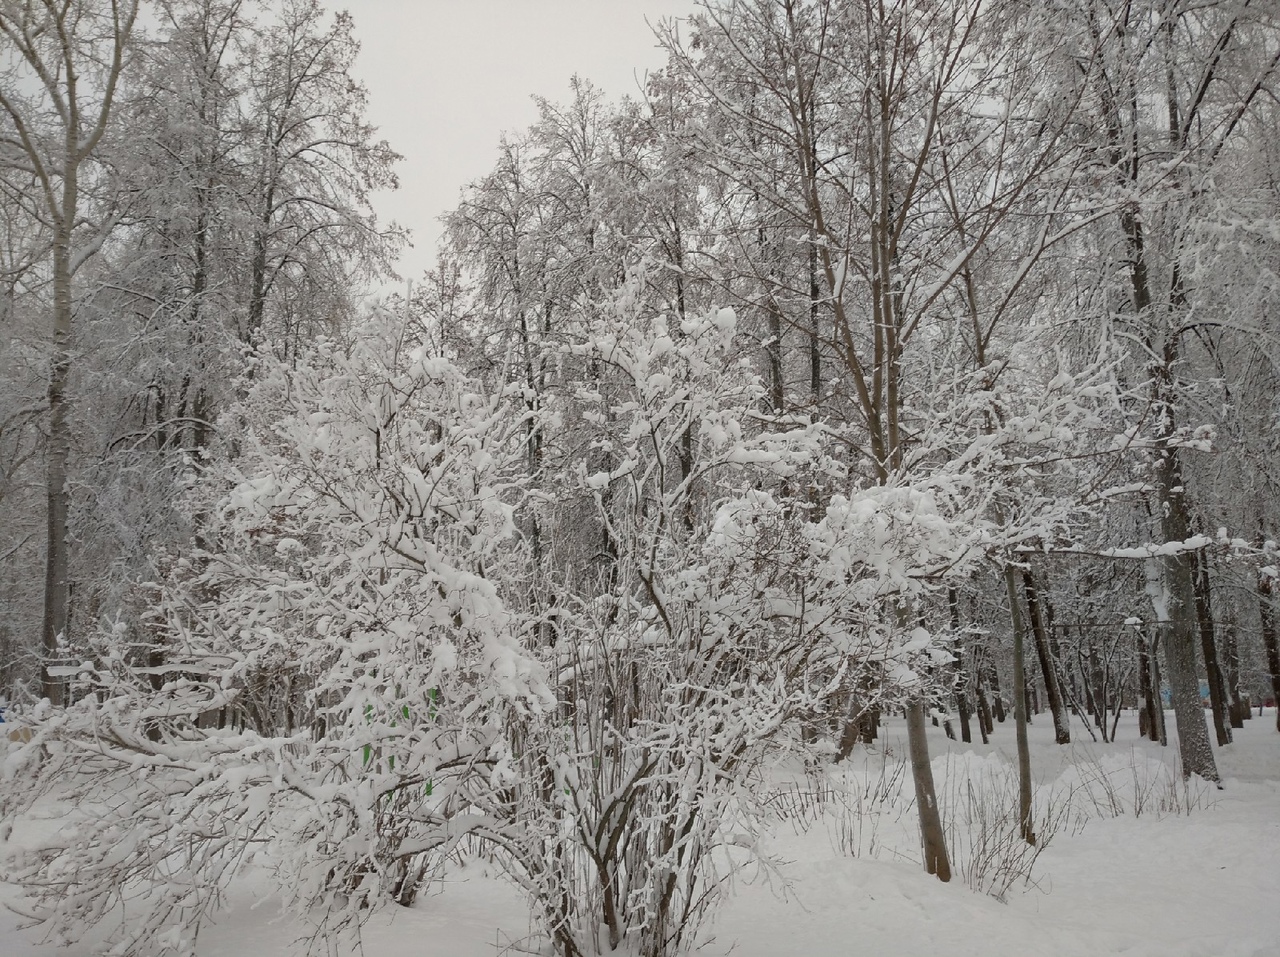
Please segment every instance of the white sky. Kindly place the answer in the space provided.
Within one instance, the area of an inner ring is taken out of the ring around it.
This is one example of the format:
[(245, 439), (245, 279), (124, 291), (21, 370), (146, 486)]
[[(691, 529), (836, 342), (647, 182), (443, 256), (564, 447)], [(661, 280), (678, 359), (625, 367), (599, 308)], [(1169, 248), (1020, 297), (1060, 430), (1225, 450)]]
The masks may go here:
[(376, 198), (375, 205), (381, 220), (393, 219), (412, 229), (415, 248), (405, 251), (399, 270), (403, 279), (417, 279), (432, 262), (439, 234), (438, 217), (456, 205), (461, 187), (485, 174), (495, 162), (500, 134), (524, 129), (537, 118), (533, 94), (560, 101), (567, 97), (570, 77), (577, 73), (614, 97), (638, 93), (644, 71), (662, 66), (665, 59), (646, 23), (693, 12), (694, 0), (328, 0), (329, 7), (350, 9), (362, 48), (356, 71), (369, 90), (369, 120), (405, 159), (398, 167), (400, 190)]

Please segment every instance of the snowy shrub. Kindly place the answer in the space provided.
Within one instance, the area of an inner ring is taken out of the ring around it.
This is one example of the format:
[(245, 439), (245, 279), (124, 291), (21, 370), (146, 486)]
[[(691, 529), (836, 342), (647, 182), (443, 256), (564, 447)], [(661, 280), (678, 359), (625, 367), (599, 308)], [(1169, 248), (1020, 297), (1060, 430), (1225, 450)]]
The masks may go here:
[(1114, 754), (1096, 755), (1085, 751), (1076, 757), (1054, 785), (1065, 793), (1072, 810), (1074, 828), (1078, 831), (1096, 817), (1150, 816), (1157, 817), (1188, 815), (1211, 804), (1213, 785), (1201, 778), (1182, 776), (1163, 761), (1144, 756), (1133, 750), (1127, 755)]
[(878, 857), (882, 850), (894, 843), (892, 834), (903, 830), (903, 822), (913, 803), (903, 794), (907, 778), (907, 762), (890, 756), (886, 749), (879, 751), (880, 762), (869, 759), (857, 773), (847, 768), (833, 778), (830, 801), (823, 817), (833, 848), (850, 857)]
[[(1075, 835), (1097, 818), (1183, 815), (1206, 806), (1212, 786), (1200, 779), (1185, 780), (1166, 763), (1134, 753), (1097, 756), (1081, 750), (1058, 778), (1034, 788), (1033, 823), (1037, 843), (1029, 844), (1022, 836), (1019, 817), (1017, 768), (998, 755), (950, 754), (935, 760), (934, 768), (949, 854), (956, 872), (970, 888), (1003, 901), (1018, 887), (1035, 886), (1038, 858), (1059, 834)], [(826, 827), (833, 849), (845, 857), (911, 859), (919, 853), (918, 836), (909, 825), (914, 797), (903, 789), (907, 761), (882, 750), (862, 752), (863, 758), (828, 770), (818, 779), (779, 788), (770, 793), (768, 802), (773, 818), (792, 822), (799, 832), (821, 821)]]
[[(699, 925), (723, 888), (732, 861), (763, 855), (758, 840), (765, 814), (757, 771), (770, 751), (787, 745), (795, 718), (821, 710), (844, 681), (875, 683), (886, 692), (920, 679), (911, 665), (931, 651), (927, 632), (883, 625), (884, 614), (941, 547), (954, 561), (954, 541), (938, 531), (945, 523), (927, 493), (878, 489), (833, 499), (823, 486), (845, 480), (826, 455), (827, 433), (819, 426), (764, 414), (764, 390), (749, 366), (737, 359), (736, 318), (725, 309), (671, 328), (665, 318), (640, 315), (624, 297), (568, 353), (596, 370), (596, 386), (577, 395), (590, 446), (571, 461), (560, 483), (584, 505), (578, 520), (593, 523), (602, 543), (594, 586), (558, 608), (552, 657), (560, 709), (522, 724), (513, 814), (527, 826), (505, 845), (508, 870), (529, 891), (555, 949), (567, 955), (625, 950), (652, 957), (694, 947)], [(813, 516), (815, 499), (832, 502)]]
[[(1036, 860), (1065, 823), (1071, 803), (1056, 789), (1040, 789), (1034, 808), (1037, 844), (1027, 844), (1020, 830), (1017, 769), (996, 756), (982, 758), (968, 753), (941, 757), (933, 763), (948, 852), (955, 873), (972, 889), (1005, 901), (1010, 890), (1020, 884), (1032, 884)], [(915, 859), (919, 853), (919, 836), (911, 825), (915, 797), (904, 789), (908, 762), (882, 749), (876, 754), (866, 753), (865, 760), (830, 771), (818, 791), (822, 800), (810, 803), (815, 819), (825, 824), (833, 849), (846, 857)]]
[(1012, 888), (1033, 884), (1036, 862), (1063, 825), (1070, 806), (1055, 789), (1040, 789), (1033, 799), (1032, 826), (1037, 840), (1030, 844), (1023, 835), (1018, 800), (1018, 769), (995, 756), (981, 758), (971, 753), (950, 755), (941, 760), (942, 797), (949, 850), (957, 872), (970, 888), (1004, 901)]
[(578, 395), (584, 422), (596, 424), (590, 447), (569, 463), (561, 482), (587, 505), (581, 519), (595, 525), (606, 548), (595, 589), (560, 607), (551, 657), (561, 709), (523, 724), (512, 814), (527, 827), (505, 845), (508, 871), (531, 895), (549, 936), (566, 955), (626, 948), (654, 956), (691, 946), (700, 918), (718, 892), (717, 849), (749, 840), (752, 768), (803, 699), (800, 678), (833, 611), (816, 603), (806, 610), (795, 551), (803, 545), (782, 503), (750, 485), (755, 475), (789, 476), (818, 443), (817, 430), (803, 426), (788, 435), (771, 430), (759, 417), (759, 385), (733, 358), (734, 316), (722, 310), (669, 333), (664, 319), (638, 320), (621, 302), (617, 313), (599, 321), (572, 354), (602, 369), (599, 388)]
[(287, 902), (318, 923), (318, 940), (352, 927), (385, 899), (411, 900), (426, 866), (466, 834), (494, 827), (491, 802), (513, 779), (511, 716), (537, 714), (552, 705), (543, 669), (523, 648), (526, 623), (506, 598), (528, 575), (511, 517), (521, 498), (517, 416), (500, 397), (485, 396), (444, 360), (396, 353), (395, 330), (376, 324), (343, 349), (323, 344), (294, 370), (263, 362), (241, 412), (251, 426), (239, 449), (212, 465), (205, 488), (220, 482), (223, 492), (192, 503), (202, 514), (202, 539), (165, 562), (146, 632), (106, 629), (86, 652), (68, 709), (26, 715), (35, 737), (6, 760), (0, 794), (4, 817), (53, 806), (58, 832), (10, 855), (7, 876), (27, 892), (23, 911), (64, 940), (103, 920), (116, 921), (116, 952), (189, 951), (202, 922), (242, 865), (254, 859), (272, 868)]
[[(392, 324), (373, 320), (349, 343), (322, 343), (292, 366), (258, 360), (229, 434), (240, 436), (208, 464), (185, 504), (199, 535), (186, 549), (157, 556), (157, 580), (137, 599), (150, 610), (139, 627), (105, 627), (81, 653), (69, 708), (27, 715), (34, 738), (7, 761), (0, 796), (7, 816), (53, 801), (59, 834), (13, 853), (9, 873), (27, 892), (26, 912), (65, 940), (102, 921), (118, 921), (119, 952), (188, 948), (225, 888), (250, 860), (272, 869), (286, 902), (315, 923), (317, 940), (335, 940), (385, 901), (411, 902), (429, 870), (458, 846), (480, 844), (528, 894), (549, 940), (567, 957), (622, 949), (653, 957), (689, 949), (733, 866), (749, 855), (768, 864), (758, 839), (768, 814), (758, 770), (772, 751), (796, 745), (796, 723), (841, 709), (850, 690), (886, 706), (926, 697), (950, 664), (927, 627), (947, 582), (967, 576), (991, 545), (990, 494), (950, 459), (864, 488), (835, 463), (838, 438), (822, 423), (770, 413), (729, 309), (678, 323), (647, 313), (628, 284), (555, 357), (575, 369), (576, 393), (531, 405), (525, 385), (482, 390), (448, 362), (406, 347)], [(577, 430), (532, 464), (530, 438), (557, 416), (572, 416)], [(889, 786), (858, 798), (858, 825), (841, 842), (862, 845), (864, 813), (894, 790)], [(539, 538), (543, 517), (571, 510), (563, 537)]]

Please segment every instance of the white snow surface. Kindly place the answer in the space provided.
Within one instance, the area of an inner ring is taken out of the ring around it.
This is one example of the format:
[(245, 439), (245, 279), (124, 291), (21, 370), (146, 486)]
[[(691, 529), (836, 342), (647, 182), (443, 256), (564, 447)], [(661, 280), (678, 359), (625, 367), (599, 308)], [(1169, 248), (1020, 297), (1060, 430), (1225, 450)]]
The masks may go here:
[[(1189, 788), (1175, 787), (1194, 808), (1190, 813), (1159, 813), (1150, 805), (1141, 816), (1067, 816), (1037, 862), (1030, 887), (1020, 881), (1000, 900), (967, 887), (960, 874), (945, 886), (919, 869), (912, 814), (849, 799), (825, 806), (825, 813), (784, 815), (773, 828), (767, 849), (783, 859), (781, 879), (763, 880), (752, 866), (735, 871), (729, 897), (702, 938), (701, 954), (746, 957), (879, 955), (969, 957), (1103, 957), (1277, 957), (1280, 953), (1280, 739), (1272, 709), (1235, 732), (1236, 741), (1216, 753), (1226, 787), (1219, 791), (1194, 780)], [(526, 903), (489, 865), (474, 861), (450, 871), (412, 908), (392, 908), (372, 918), (364, 929), (364, 955), (418, 957), (424, 954), (476, 957), (523, 953), (537, 946)], [(1176, 758), (1176, 741), (1165, 748), (1138, 738), (1135, 715), (1123, 715), (1116, 744), (1093, 744), (1079, 721), (1072, 726), (1074, 745), (1058, 748), (1048, 714), (1039, 715), (1030, 730), (1038, 799), (1052, 798), (1061, 810), (1071, 787), (1109, 775), (1121, 796), (1146, 789), (1152, 805)], [(261, 878), (250, 875), (234, 890), (218, 922), (201, 931), (197, 957), (271, 957), (307, 952), (301, 924), (281, 915)], [(946, 813), (970, 782), (1001, 775), (1013, 764), (1014, 731), (1011, 720), (997, 727), (990, 746), (947, 741), (940, 729), (929, 728), (940, 801)], [(794, 767), (777, 769), (768, 786), (783, 794), (862, 789), (906, 754), (904, 722), (891, 719), (876, 746), (860, 748), (846, 764), (817, 778)], [(92, 934), (66, 950), (41, 939), (39, 928), (19, 930), (20, 917), (0, 910), (0, 957), (97, 957), (102, 939)], [(855, 858), (839, 850), (841, 829), (855, 828), (861, 853)], [(19, 841), (54, 822), (18, 821), (10, 840)], [(19, 907), (16, 889), (0, 882), (0, 903)]]

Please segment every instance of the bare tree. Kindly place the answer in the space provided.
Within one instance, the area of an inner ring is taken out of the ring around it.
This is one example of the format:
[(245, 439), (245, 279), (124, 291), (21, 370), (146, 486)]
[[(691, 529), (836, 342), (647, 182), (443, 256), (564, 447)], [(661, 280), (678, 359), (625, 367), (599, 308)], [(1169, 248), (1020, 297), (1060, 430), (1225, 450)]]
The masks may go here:
[[(53, 297), (48, 386), (48, 435), (46, 451), (47, 524), (42, 646), (46, 660), (53, 659), (67, 628), (69, 611), (68, 464), (71, 442), (68, 418), (68, 385), (73, 362), (74, 280), (77, 272), (99, 249), (113, 227), (111, 218), (87, 222), (83, 198), (94, 155), (107, 132), (138, 10), (138, 0), (111, 0), (108, 5), (80, 0), (5, 1), (0, 7), (0, 31), (15, 54), (0, 79), (0, 106), (13, 126), (3, 145), (11, 163), (30, 173), (38, 184), (38, 213), (49, 232)], [(61, 700), (60, 684), (46, 672), (43, 693), (57, 704)]]
[[(672, 31), (665, 38), (674, 65), (698, 91), (709, 115), (704, 161), (743, 196), (742, 206), (763, 210), (755, 226), (806, 252), (788, 269), (777, 269), (759, 253), (768, 243), (739, 241), (739, 259), (769, 293), (764, 298), (781, 320), (769, 334), (773, 343), (787, 326), (809, 347), (810, 388), (821, 387), (821, 352), (844, 387), (828, 408), (847, 417), (851, 466), (883, 485), (906, 480), (920, 464), (918, 407), (932, 380), (955, 374), (956, 359), (983, 371), (980, 388), (993, 388), (1003, 369), (995, 336), (1023, 304), (1023, 289), (1045, 252), (1089, 220), (1068, 208), (1066, 188), (1079, 157), (1067, 138), (1075, 99), (1046, 93), (1032, 78), (1062, 66), (1052, 48), (1041, 44), (1047, 20), (1019, 5), (952, 2), (897, 4), (753, 0), (706, 7), (687, 46)], [(942, 842), (936, 804), (927, 798), (927, 755), (915, 754), (912, 762), (922, 773), (919, 805), (926, 847)], [(997, 257), (1013, 263), (998, 271), (984, 266)], [(912, 735), (912, 748), (924, 748), (924, 735)]]
[[(1116, 216), (1123, 248), (1123, 278), (1129, 306), (1119, 318), (1146, 371), (1147, 399), (1144, 424), (1152, 454), (1150, 473), (1155, 521), (1163, 547), (1153, 561), (1150, 591), (1159, 621), (1184, 773), (1219, 780), (1197, 681), (1197, 647), (1203, 635), (1197, 611), (1207, 598), (1197, 594), (1195, 512), (1188, 484), (1188, 453), (1198, 448), (1184, 415), (1190, 383), (1187, 350), (1207, 328), (1231, 325), (1233, 319), (1196, 316), (1197, 292), (1188, 282), (1189, 250), (1197, 222), (1217, 199), (1213, 181), (1256, 108), (1260, 94), (1274, 88), (1280, 56), (1274, 48), (1275, 9), (1232, 3), (1172, 3), (1129, 3), (1119, 13), (1083, 3), (1080, 12), (1099, 54), (1089, 82), (1104, 133), (1097, 160), (1109, 173), (1116, 191), (1129, 197)], [(1213, 654), (1211, 628), (1204, 647)]]

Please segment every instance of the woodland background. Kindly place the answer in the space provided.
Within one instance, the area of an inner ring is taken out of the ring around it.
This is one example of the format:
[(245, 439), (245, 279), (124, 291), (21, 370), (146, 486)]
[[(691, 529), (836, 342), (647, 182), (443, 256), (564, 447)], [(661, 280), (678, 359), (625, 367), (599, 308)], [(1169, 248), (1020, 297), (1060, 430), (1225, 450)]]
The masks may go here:
[(1280, 196), (1280, 22), (1274, 4), (1242, 1), (712, 0), (691, 20), (658, 28), (669, 59), (640, 97), (613, 103), (580, 77), (465, 190), (432, 269), (405, 294), (381, 294), (406, 233), (372, 215), (370, 192), (394, 185), (397, 156), (366, 121), (355, 22), (310, 0), (0, 0), (0, 677), (16, 739), (0, 788), (6, 816), (55, 795), (72, 809), (59, 837), (14, 859), (38, 916), (66, 933), (109, 918), (120, 887), (135, 888), (143, 916), (121, 929), (127, 950), (200, 923), (247, 860), (266, 853), (288, 898), (335, 934), (386, 900), (410, 902), (433, 863), (468, 841), (495, 849), (565, 955), (629, 947), (654, 955), (680, 950), (717, 894), (707, 872), (720, 848), (752, 845), (760, 762), (784, 749), (816, 762), (844, 760), (887, 712), (905, 712), (926, 869), (950, 877), (923, 731), (930, 718), (985, 741), (1010, 712), (1019, 738), (1021, 837), (1035, 841), (1024, 723), (1047, 710), (1060, 745), (1082, 732), (1109, 741), (1123, 708), (1139, 709), (1144, 733), (1164, 741), (1167, 693), (1184, 773), (1217, 781), (1214, 753), (1280, 685), (1276, 629)]

